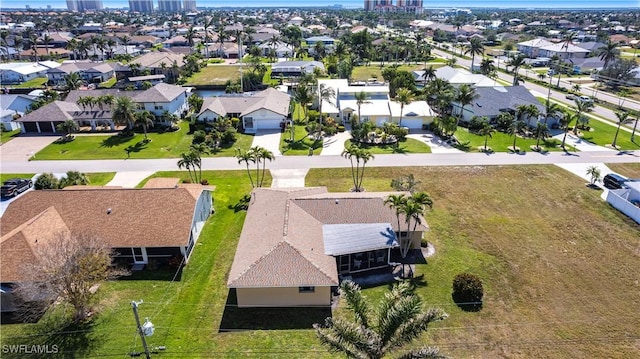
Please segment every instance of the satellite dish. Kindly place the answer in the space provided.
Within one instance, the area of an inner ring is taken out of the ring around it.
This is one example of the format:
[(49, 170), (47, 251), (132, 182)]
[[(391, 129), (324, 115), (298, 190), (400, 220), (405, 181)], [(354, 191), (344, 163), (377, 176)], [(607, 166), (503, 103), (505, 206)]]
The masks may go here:
[(150, 322), (148, 318), (146, 318), (144, 323), (142, 326), (142, 331), (145, 336), (152, 336), (154, 332), (154, 325)]

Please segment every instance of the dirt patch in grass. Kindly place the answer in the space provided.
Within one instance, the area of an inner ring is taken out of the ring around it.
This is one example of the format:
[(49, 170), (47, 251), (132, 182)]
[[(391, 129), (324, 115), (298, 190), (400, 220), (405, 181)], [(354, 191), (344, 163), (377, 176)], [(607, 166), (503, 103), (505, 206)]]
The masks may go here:
[[(367, 191), (389, 190), (391, 178), (413, 172), (421, 187), (430, 193), (435, 203), (433, 211), (425, 215), (431, 230), (426, 236), (436, 249), (436, 254), (425, 264), (417, 266), (417, 275), (424, 275), (424, 284), (417, 288), (427, 305), (441, 307), (451, 315), (447, 320), (432, 327), (422, 342), (439, 346), (443, 353), (455, 357), (531, 357), (565, 358), (609, 357), (623, 358), (640, 356), (637, 339), (640, 335), (640, 311), (640, 278), (637, 269), (640, 264), (640, 226), (599, 199), (600, 193), (587, 188), (569, 173), (553, 166), (369, 168), (363, 183)], [(454, 275), (466, 271), (479, 275), (484, 283), (485, 292), (483, 309), (477, 313), (463, 312), (451, 300), (451, 286)], [(327, 185), (331, 191), (346, 190), (351, 186), (349, 169), (312, 169), (306, 179), (307, 185)], [(366, 289), (365, 294), (375, 299), (382, 297), (387, 287)]]

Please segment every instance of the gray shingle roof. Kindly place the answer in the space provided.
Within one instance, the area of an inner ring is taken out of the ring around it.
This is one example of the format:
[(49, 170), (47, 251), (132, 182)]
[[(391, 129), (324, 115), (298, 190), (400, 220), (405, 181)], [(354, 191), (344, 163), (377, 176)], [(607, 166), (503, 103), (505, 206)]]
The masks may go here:
[(285, 116), (289, 113), (290, 96), (287, 94), (271, 88), (251, 94), (247, 94), (206, 98), (198, 115), (209, 110), (223, 117), (230, 113), (238, 113), (242, 116), (246, 115), (261, 109), (265, 109), (281, 115)]
[(170, 102), (179, 96), (187, 90), (187, 89), (181, 86), (174, 85), (163, 83), (159, 83), (151, 88), (141, 92), (137, 94), (134, 98), (135, 101), (140, 103), (149, 102)]
[(542, 113), (545, 107), (523, 86), (508, 86), (506, 87), (486, 87), (476, 88), (476, 92), (479, 96), (472, 104), (465, 107), (465, 110), (469, 109), (473, 111), (474, 115), (479, 116), (485, 116), (492, 117), (499, 114), (500, 110), (509, 109), (515, 110), (518, 105), (534, 104)]

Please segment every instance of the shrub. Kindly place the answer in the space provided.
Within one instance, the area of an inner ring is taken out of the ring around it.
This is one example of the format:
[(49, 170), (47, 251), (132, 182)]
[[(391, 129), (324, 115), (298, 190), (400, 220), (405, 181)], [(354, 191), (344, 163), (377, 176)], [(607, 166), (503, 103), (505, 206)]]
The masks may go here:
[(345, 132), (345, 127), (343, 125), (339, 125), (337, 128), (338, 132)]
[(308, 122), (317, 122), (319, 119), (320, 115), (318, 111), (314, 110), (309, 110), (308, 113)]
[(456, 276), (453, 281), (453, 289), (452, 298), (460, 307), (465, 308), (476, 309), (482, 306), (483, 288), (482, 280), (476, 275), (468, 273), (461, 273)]
[(204, 142), (206, 139), (206, 134), (203, 130), (199, 130), (194, 132), (192, 143), (197, 144)]
[(209, 185), (209, 181), (206, 179), (202, 179), (200, 182), (201, 185)]
[(223, 132), (220, 138), (221, 143), (224, 144), (231, 144), (235, 142), (236, 140), (236, 130), (234, 129), (228, 129), (227, 131)]
[(51, 173), (43, 173), (37, 178), (34, 184), (34, 188), (37, 190), (50, 189), (57, 189), (59, 186), (59, 180)]

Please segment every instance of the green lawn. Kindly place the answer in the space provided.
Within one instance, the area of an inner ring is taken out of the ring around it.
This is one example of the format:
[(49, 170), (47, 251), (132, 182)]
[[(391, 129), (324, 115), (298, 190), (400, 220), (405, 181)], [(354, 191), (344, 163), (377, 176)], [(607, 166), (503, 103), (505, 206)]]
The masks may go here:
[(203, 68), (198, 72), (187, 78), (185, 86), (206, 85), (224, 85), (229, 80), (235, 81), (240, 79), (240, 67), (237, 65), (215, 65), (213, 66), (208, 66)]
[[(633, 340), (640, 335), (640, 313), (636, 309), (640, 303), (640, 294), (636, 291), (640, 258), (632, 254), (640, 244), (640, 226), (599, 199), (601, 192), (590, 189), (568, 172), (553, 166), (490, 166), (472, 167), (368, 168), (364, 180), (365, 191), (389, 191), (392, 178), (412, 173), (434, 200), (434, 209), (425, 216), (431, 229), (426, 238), (434, 244), (436, 254), (417, 266), (417, 290), (428, 306), (444, 308), (451, 315), (448, 319), (431, 327), (429, 333), (416, 342), (439, 346), (444, 355), (462, 358), (482, 356), (486, 357), (561, 358), (594, 357), (624, 358), (640, 356), (640, 349)], [(483, 309), (478, 312), (464, 312), (451, 301), (451, 285), (453, 277), (460, 272), (471, 272), (482, 277), (485, 292)], [(328, 186), (330, 191), (346, 191), (353, 186), (349, 169), (311, 169), (306, 178), (307, 186)], [(366, 296), (378, 299), (389, 289), (383, 286), (364, 290)]]
[[(384, 81), (382, 74), (382, 69), (377, 65), (372, 65), (368, 66), (357, 66), (353, 68), (352, 76), (353, 80), (358, 81), (365, 81), (372, 78), (376, 78), (380, 82)], [(399, 70), (409, 71), (410, 72), (416, 70), (422, 70), (424, 67), (424, 63), (420, 63), (413, 65), (408, 65), (404, 64), (399, 66)], [(445, 65), (445, 64), (440, 62), (432, 61), (427, 63), (427, 67), (432, 66), (436, 69)], [(388, 67), (389, 63), (385, 63), (385, 67)]]
[(110, 79), (106, 81), (99, 84), (98, 87), (99, 88), (111, 88), (117, 83), (117, 79), (115, 76)]
[[(594, 119), (590, 119), (589, 124), (593, 131), (586, 132), (582, 132), (582, 137), (583, 139), (601, 146), (611, 145), (616, 132), (616, 126), (612, 126)], [(640, 131), (637, 132), (635, 143), (631, 141), (631, 133), (621, 129), (619, 132), (617, 140), (617, 147), (621, 150), (636, 150), (640, 149)]]
[[(360, 147), (368, 149), (372, 154), (396, 154), (419, 153), (431, 153), (431, 150), (429, 146), (421, 141), (414, 139), (406, 138), (398, 142), (398, 146), (389, 145), (379, 146), (370, 146), (362, 144), (361, 143)], [(347, 140), (345, 143), (345, 148), (348, 148), (351, 144), (351, 140)]]
[[(468, 152), (479, 152), (484, 146), (485, 137), (470, 133), (467, 128), (459, 127), (458, 128), (455, 134), (461, 144), (459, 148)], [(512, 146), (514, 138), (506, 133), (496, 131), (488, 141), (487, 146), (491, 148), (494, 152), (509, 152), (508, 147)], [(540, 146), (546, 151), (562, 151), (561, 142), (552, 138), (547, 140), (540, 140)], [(524, 138), (518, 137), (515, 144), (523, 151), (531, 151), (530, 145), (536, 146), (536, 140), (531, 138)], [(570, 146), (566, 145), (568, 150), (573, 150)]]
[(309, 155), (309, 148), (313, 148), (313, 154), (318, 155), (322, 152), (323, 140), (315, 141), (309, 137), (304, 125), (295, 125), (295, 134), (293, 143), (289, 143), (290, 135), (290, 131), (287, 131), (280, 136), (280, 150), (283, 155)]
[(97, 173), (87, 173), (86, 175), (90, 181), (90, 185), (95, 186), (104, 186), (113, 179), (116, 173), (117, 172), (101, 172)]
[(19, 174), (13, 173), (0, 173), (0, 182), (3, 182), (9, 179), (16, 178), (31, 178), (36, 174), (32, 173), (26, 173), (28, 174), (23, 173)]
[(48, 79), (47, 77), (39, 77), (22, 83), (17, 85), (12, 85), (8, 87), (19, 89), (17, 88), (42, 88), (47, 83)]
[(20, 134), (20, 130), (16, 130), (12, 131), (2, 131), (0, 134), (0, 144), (7, 142), (16, 137)]
[[(181, 122), (179, 131), (164, 133), (149, 133), (148, 136), (151, 142), (143, 143), (144, 135), (138, 132), (132, 137), (121, 137), (116, 135), (94, 136), (76, 136), (75, 140), (69, 143), (59, 144), (54, 143), (46, 147), (34, 156), (33, 160), (89, 159), (118, 159), (127, 158), (127, 149), (131, 158), (178, 158), (181, 153), (189, 151), (193, 135), (187, 134), (188, 128), (188, 122)], [(224, 148), (212, 155), (217, 157), (226, 156), (233, 156), (237, 146), (244, 150), (249, 148), (253, 139), (253, 135), (237, 134), (237, 142), (228, 148)]]

